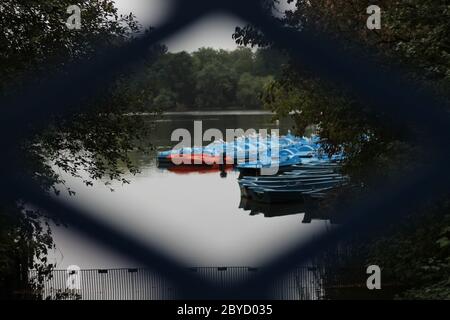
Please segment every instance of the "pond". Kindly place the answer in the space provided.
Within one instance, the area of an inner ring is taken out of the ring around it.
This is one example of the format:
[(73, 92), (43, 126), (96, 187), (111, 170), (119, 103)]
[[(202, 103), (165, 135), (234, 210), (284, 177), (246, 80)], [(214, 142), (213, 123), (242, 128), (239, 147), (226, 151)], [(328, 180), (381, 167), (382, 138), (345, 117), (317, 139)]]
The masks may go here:
[[(125, 185), (113, 183), (114, 193), (100, 181), (95, 182), (93, 187), (87, 187), (78, 179), (66, 176), (67, 186), (76, 191), (76, 195), (70, 197), (64, 193), (60, 196), (74, 205), (88, 210), (108, 224), (118, 227), (145, 242), (162, 250), (187, 266), (259, 266), (281, 254), (299, 242), (308, 240), (331, 227), (329, 221), (306, 218), (302, 206), (286, 208), (276, 207), (270, 208), (270, 214), (256, 214), (258, 210), (248, 211), (244, 210), (237, 181), (238, 172), (230, 170), (224, 179), (218, 171), (183, 173), (170, 171), (158, 168), (154, 154), (139, 154), (133, 155), (141, 170), (140, 174), (125, 176), (132, 183)], [(281, 134), (286, 133), (292, 125), (288, 119), (273, 123), (271, 114), (259, 111), (239, 112), (201, 112), (171, 113), (156, 122), (150, 140), (158, 150), (167, 149), (178, 142), (171, 142), (172, 131), (181, 127), (192, 131), (194, 121), (202, 121), (203, 129), (216, 128), (221, 130), (241, 128), (245, 130), (251, 128), (256, 130), (278, 128)], [(78, 235), (69, 227), (54, 227), (54, 236), (56, 248), (50, 257), (51, 262), (55, 262), (58, 269), (63, 269), (70, 265), (76, 265), (83, 269), (100, 268), (121, 268), (140, 267), (137, 263), (120, 256), (101, 246)]]

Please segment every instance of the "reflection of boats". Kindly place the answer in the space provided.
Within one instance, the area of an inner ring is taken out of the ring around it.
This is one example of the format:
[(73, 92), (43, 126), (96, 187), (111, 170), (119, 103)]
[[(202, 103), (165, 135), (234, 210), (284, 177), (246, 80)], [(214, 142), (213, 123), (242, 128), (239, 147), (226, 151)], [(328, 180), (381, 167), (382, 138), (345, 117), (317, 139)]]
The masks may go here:
[(227, 165), (224, 168), (219, 165), (217, 166), (206, 166), (202, 168), (195, 167), (189, 166), (174, 166), (167, 168), (167, 170), (176, 174), (186, 174), (195, 173), (204, 174), (216, 172), (221, 172), (225, 171), (225, 172), (233, 170), (232, 166)]
[(266, 217), (273, 217), (298, 214), (305, 212), (305, 202), (290, 204), (283, 203), (271, 204), (258, 202), (245, 197), (241, 197), (241, 201), (238, 207), (246, 211), (250, 211), (250, 215), (255, 215), (262, 214)]
[(307, 186), (301, 189), (285, 189), (251, 188), (247, 188), (247, 194), (250, 198), (255, 200), (269, 203), (284, 202), (305, 201), (306, 198), (323, 198), (326, 194), (326, 192), (331, 191), (334, 187), (329, 187), (317, 188), (317, 186)]
[(268, 218), (279, 217), (291, 215), (303, 214), (302, 223), (310, 223), (314, 220), (329, 220), (333, 224), (338, 224), (342, 222), (339, 214), (331, 213), (328, 211), (321, 210), (319, 206), (319, 202), (306, 200), (301, 202), (281, 203), (265, 203), (257, 201), (244, 197), (242, 197), (240, 202), (239, 207), (245, 211), (250, 211), (250, 215), (253, 216), (261, 214)]
[(303, 218), (302, 223), (310, 223), (314, 220), (327, 220), (332, 224), (340, 224), (341, 222), (339, 215), (326, 213), (324, 211), (320, 210), (308, 210), (310, 211), (306, 211)]

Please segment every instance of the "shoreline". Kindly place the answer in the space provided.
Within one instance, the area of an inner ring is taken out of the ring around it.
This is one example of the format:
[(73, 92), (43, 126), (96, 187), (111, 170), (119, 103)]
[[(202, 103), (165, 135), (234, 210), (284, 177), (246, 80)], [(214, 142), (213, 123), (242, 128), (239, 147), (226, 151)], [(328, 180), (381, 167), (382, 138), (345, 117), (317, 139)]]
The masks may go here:
[[(192, 111), (172, 111), (160, 113), (160, 115), (166, 116), (181, 115), (188, 115), (199, 116), (206, 115), (204, 116), (217, 115), (274, 115), (274, 113), (270, 111), (264, 110), (198, 110)], [(159, 114), (154, 112), (140, 112), (136, 113), (127, 113), (126, 116), (153, 116)]]

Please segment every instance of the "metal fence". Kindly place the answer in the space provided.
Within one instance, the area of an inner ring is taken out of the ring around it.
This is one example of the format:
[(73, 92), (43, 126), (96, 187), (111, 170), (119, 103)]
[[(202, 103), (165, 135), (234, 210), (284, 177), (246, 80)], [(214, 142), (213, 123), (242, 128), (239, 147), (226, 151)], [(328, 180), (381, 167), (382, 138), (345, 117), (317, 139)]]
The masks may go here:
[[(69, 270), (54, 270), (44, 282), (39, 294), (43, 299), (58, 300), (72, 300), (76, 299), (85, 300), (166, 300), (177, 299), (181, 297), (179, 290), (175, 284), (151, 270), (146, 268), (121, 268), (119, 269), (92, 269), (67, 271)], [(317, 300), (323, 296), (323, 291), (320, 270), (316, 267), (305, 267), (296, 268), (272, 284), (271, 298), (286, 300)], [(253, 277), (259, 272), (259, 268), (243, 267), (198, 267), (189, 269), (186, 271), (196, 274), (199, 278), (212, 283), (215, 287), (223, 289), (232, 287), (248, 280)], [(31, 278), (35, 277), (35, 272), (31, 271)]]
[[(450, 122), (448, 113), (429, 91), (403, 79), (399, 73), (384, 70), (377, 64), (367, 60), (363, 52), (356, 52), (352, 55), (341, 50), (342, 46), (334, 40), (316, 32), (288, 28), (261, 9), (263, 1), (251, 0), (200, 0), (182, 1), (175, 1), (174, 14), (160, 27), (123, 47), (100, 50), (97, 58), (70, 64), (58, 75), (35, 86), (29, 86), (12, 99), (0, 101), (3, 108), (0, 123), (0, 143), (4, 153), (0, 160), (3, 182), (0, 196), (7, 199), (22, 199), (52, 213), (58, 213), (71, 228), (92, 239), (158, 272), (176, 285), (183, 298), (261, 298), (270, 297), (273, 282), (316, 254), (355, 234), (370, 232), (382, 228), (388, 223), (395, 223), (411, 209), (448, 191), (447, 179), (450, 175), (448, 142), (450, 137)], [(319, 236), (308, 242), (303, 242), (267, 265), (253, 277), (230, 288), (221, 288), (186, 270), (173, 258), (122, 230), (112, 228), (95, 218), (95, 214), (90, 214), (48, 196), (30, 179), (21, 179), (23, 171), (17, 158), (17, 148), (22, 140), (40, 128), (45, 127), (49, 114), (62, 115), (75, 112), (62, 104), (69, 96), (71, 104), (87, 107), (84, 102), (107, 84), (115, 73), (146, 54), (149, 45), (160, 42), (206, 14), (218, 11), (230, 13), (254, 25), (270, 40), (278, 46), (287, 50), (293, 58), (321, 78), (337, 83), (349, 90), (361, 101), (372, 102), (364, 106), (378, 112), (382, 112), (399, 124), (414, 124), (421, 136), (417, 143), (425, 146), (432, 157), (424, 167), (414, 175), (403, 177), (395, 185), (386, 185), (385, 181), (379, 181), (371, 192), (346, 208), (349, 218), (342, 226)]]

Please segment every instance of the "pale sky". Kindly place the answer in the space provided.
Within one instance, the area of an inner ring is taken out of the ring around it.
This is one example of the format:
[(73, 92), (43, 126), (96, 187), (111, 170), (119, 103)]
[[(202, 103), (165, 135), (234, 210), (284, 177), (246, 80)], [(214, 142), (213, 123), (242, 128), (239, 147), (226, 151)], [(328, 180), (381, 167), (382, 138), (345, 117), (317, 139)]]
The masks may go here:
[[(185, 29), (180, 33), (163, 42), (168, 46), (169, 51), (173, 52), (186, 51), (191, 52), (196, 50), (201, 47), (210, 47), (231, 50), (235, 49), (237, 46), (232, 36), (236, 26), (244, 26), (246, 23), (235, 18), (235, 17), (218, 13), (213, 15), (206, 16), (196, 22)], [(121, 14), (127, 14), (131, 12), (135, 14), (139, 22), (145, 27), (152, 26), (156, 27), (161, 24), (168, 15), (170, 15), (172, 1), (164, 0), (116, 0), (116, 4)]]
[[(236, 26), (245, 26), (246, 22), (238, 19), (234, 16), (217, 13), (218, 14), (211, 15), (204, 17), (178, 34), (163, 42), (168, 46), (169, 51), (173, 52), (186, 51), (191, 52), (196, 50), (201, 47), (212, 47), (218, 49), (234, 50), (237, 47), (236, 42), (231, 38)], [(161, 24), (171, 11), (173, 2), (172, 0), (115, 0), (117, 8), (121, 14), (128, 14), (131, 12), (136, 15), (139, 22), (145, 27), (151, 26), (156, 27)], [(286, 9), (286, 4), (281, 6)]]

